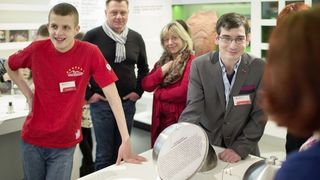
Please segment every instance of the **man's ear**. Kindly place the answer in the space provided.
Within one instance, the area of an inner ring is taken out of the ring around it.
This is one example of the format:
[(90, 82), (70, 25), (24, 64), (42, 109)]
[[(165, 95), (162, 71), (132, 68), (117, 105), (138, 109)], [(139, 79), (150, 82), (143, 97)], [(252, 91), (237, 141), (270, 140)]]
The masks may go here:
[(248, 34), (246, 37), (246, 45), (248, 46), (250, 44), (251, 38), (251, 34)]
[(219, 36), (216, 32), (215, 34), (215, 44), (218, 45), (219, 45)]
[(78, 24), (76, 28), (77, 33), (79, 33), (80, 29), (80, 26)]

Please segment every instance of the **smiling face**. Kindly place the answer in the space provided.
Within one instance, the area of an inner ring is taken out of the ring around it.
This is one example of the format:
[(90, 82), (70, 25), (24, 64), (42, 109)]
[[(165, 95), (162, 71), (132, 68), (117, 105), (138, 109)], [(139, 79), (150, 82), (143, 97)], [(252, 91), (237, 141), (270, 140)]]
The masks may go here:
[(49, 22), (48, 26), (49, 36), (55, 48), (60, 52), (65, 52), (69, 50), (73, 47), (74, 43), (74, 37), (79, 31), (80, 27), (76, 24), (74, 15), (68, 15), (64, 16), (58, 15), (52, 12), (49, 17)]
[(219, 50), (220, 56), (223, 61), (237, 61), (244, 52), (249, 40), (246, 36), (246, 34), (244, 26), (241, 26), (237, 28), (233, 28), (229, 30), (228, 30), (222, 27), (221, 26), (221, 31), (219, 35), (216, 35), (216, 44), (219, 45)]
[(106, 10), (105, 11), (108, 26), (114, 31), (118, 33), (121, 33), (124, 29), (128, 20), (128, 5), (126, 1), (120, 1), (122, 2), (114, 1), (110, 1), (107, 6)]
[(164, 37), (163, 41), (163, 45), (166, 51), (174, 57), (179, 54), (182, 49), (184, 46), (183, 40), (180, 37), (169, 34), (168, 35)]

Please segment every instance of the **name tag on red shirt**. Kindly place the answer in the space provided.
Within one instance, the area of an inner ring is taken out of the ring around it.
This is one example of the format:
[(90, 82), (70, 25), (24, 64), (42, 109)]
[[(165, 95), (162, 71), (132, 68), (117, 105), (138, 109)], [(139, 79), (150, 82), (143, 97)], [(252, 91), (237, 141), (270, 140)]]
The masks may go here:
[(60, 91), (62, 93), (67, 92), (74, 91), (76, 90), (76, 86), (75, 81), (70, 81), (66, 82), (63, 82), (59, 83)]

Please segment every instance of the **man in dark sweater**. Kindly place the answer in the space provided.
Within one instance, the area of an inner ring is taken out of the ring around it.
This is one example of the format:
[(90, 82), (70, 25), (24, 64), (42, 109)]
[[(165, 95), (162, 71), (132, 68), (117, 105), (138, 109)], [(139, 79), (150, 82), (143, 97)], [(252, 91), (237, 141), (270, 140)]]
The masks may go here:
[[(141, 81), (149, 71), (147, 60), (144, 40), (141, 35), (127, 27), (126, 25), (128, 18), (128, 0), (106, 0), (106, 8), (105, 12), (106, 16), (106, 23), (87, 32), (83, 39), (98, 46), (104, 56), (118, 77), (116, 84), (119, 94), (121, 98), (129, 132), (130, 132), (133, 124), (133, 117), (135, 113), (135, 103), (141, 96), (143, 92), (141, 85)], [(90, 108), (97, 145), (95, 167), (95, 171), (113, 164), (116, 162), (119, 147), (121, 143), (121, 139), (115, 119), (108, 103), (105, 99), (101, 90), (92, 78), (90, 84), (87, 90), (86, 98), (90, 104)], [(137, 77), (135, 71), (135, 65), (138, 68)]]

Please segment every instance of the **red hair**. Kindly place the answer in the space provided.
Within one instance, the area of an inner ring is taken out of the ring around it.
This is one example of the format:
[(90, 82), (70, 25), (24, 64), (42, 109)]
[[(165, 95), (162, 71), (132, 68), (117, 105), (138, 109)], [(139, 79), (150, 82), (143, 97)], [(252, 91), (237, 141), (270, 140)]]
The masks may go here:
[(277, 24), (278, 24), (286, 17), (290, 14), (293, 14), (291, 13), (296, 12), (304, 10), (307, 10), (311, 7), (305, 4), (300, 2), (301, 3), (291, 3), (287, 5), (282, 9), (277, 18)]
[(311, 10), (294, 13), (283, 20), (272, 32), (269, 42), (269, 48), (266, 67), (264, 72), (261, 96), (261, 105), (265, 111), (269, 114), (271, 119), (275, 121), (281, 126), (286, 126), (290, 132), (300, 136), (306, 135), (320, 129), (320, 80), (319, 76), (320, 70), (320, 7)]

